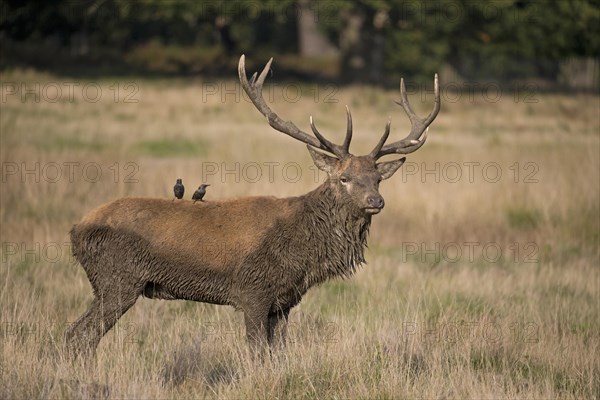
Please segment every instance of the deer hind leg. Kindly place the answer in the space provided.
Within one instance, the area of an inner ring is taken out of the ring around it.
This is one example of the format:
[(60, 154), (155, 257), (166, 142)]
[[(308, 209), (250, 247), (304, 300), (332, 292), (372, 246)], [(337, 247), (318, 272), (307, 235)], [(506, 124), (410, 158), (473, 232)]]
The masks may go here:
[(95, 297), (87, 311), (65, 332), (65, 344), (68, 352), (71, 357), (81, 355), (87, 358), (94, 355), (97, 347), (101, 339), (115, 324), (120, 317), (134, 305), (142, 290), (143, 286), (139, 285), (123, 286), (125, 285), (115, 285), (95, 293)]

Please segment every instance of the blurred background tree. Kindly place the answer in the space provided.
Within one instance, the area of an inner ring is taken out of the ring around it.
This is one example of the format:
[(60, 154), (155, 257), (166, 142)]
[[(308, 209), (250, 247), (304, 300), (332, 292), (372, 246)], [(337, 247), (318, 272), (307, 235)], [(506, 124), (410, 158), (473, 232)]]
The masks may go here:
[(563, 84), (597, 89), (600, 46), (600, 0), (551, 0), (545, 1), (502, 0), (490, 1), (455, 0), (422, 1), (408, 0), (231, 0), (225, 1), (163, 0), (57, 0), (50, 2), (39, 0), (2, 0), (0, 8), (0, 67), (30, 66), (65, 73), (130, 73), (230, 75), (241, 52), (248, 54), (250, 60), (261, 63), (271, 55), (278, 55), (277, 65), (283, 72), (297, 77), (326, 78), (351, 83), (396, 84), (401, 74), (415, 81), (429, 81), (434, 71), (443, 71), (452, 81), (493, 80), (508, 84), (534, 78), (549, 85)]

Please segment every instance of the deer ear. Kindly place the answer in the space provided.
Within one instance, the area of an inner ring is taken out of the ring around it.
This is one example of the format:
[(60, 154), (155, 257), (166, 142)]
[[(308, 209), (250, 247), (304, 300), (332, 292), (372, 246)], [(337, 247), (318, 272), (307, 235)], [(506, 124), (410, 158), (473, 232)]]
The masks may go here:
[(323, 153), (317, 151), (311, 146), (307, 144), (307, 147), (315, 165), (321, 170), (328, 173), (332, 172), (335, 166), (339, 160), (336, 158)]
[(397, 160), (378, 163), (377, 162), (376, 167), (381, 176), (383, 180), (390, 178), (402, 165), (405, 161), (407, 157), (403, 157)]

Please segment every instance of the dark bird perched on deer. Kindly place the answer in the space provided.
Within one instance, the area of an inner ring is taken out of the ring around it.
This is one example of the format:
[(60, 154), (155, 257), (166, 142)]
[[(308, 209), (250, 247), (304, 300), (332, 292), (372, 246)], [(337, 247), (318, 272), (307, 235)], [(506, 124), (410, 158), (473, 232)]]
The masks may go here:
[[(440, 110), (440, 95), (437, 74), (434, 80), (434, 110), (424, 119), (418, 118), (409, 104), (404, 82), (400, 83), (400, 104), (410, 119), (412, 129), (404, 139), (386, 145), (391, 123), (387, 122), (383, 135), (368, 155), (356, 156), (349, 152), (352, 135), (352, 118), (348, 108), (346, 136), (341, 146), (329, 141), (317, 129), (311, 118), (310, 125), (314, 137), (303, 131), (290, 121), (283, 121), (263, 99), (262, 87), (271, 66), (272, 58), (259, 75), (255, 73), (249, 81), (245, 69), (245, 57), (241, 55), (238, 72), (241, 85), (254, 105), (273, 128), (305, 144), (316, 166), (327, 174), (325, 182), (305, 195), (283, 198), (260, 196), (196, 204), (182, 202), (176, 206), (167, 200), (154, 198), (122, 198), (101, 206), (87, 214), (70, 232), (74, 255), (85, 270), (94, 292), (94, 299), (89, 308), (65, 333), (67, 348), (74, 353), (93, 352), (101, 339), (141, 295), (156, 299), (180, 299), (232, 306), (244, 313), (247, 338), (252, 348), (262, 349), (264, 344), (272, 345), (283, 340), (289, 314), (310, 288), (332, 278), (351, 276), (364, 261), (364, 251), (372, 218), (384, 208), (384, 200), (379, 191), (380, 182), (391, 177), (405, 161), (405, 157), (384, 161), (377, 161), (385, 155), (413, 153), (426, 142), (428, 128)], [(181, 227), (195, 227), (193, 234)]]
[(192, 197), (193, 203), (196, 203), (196, 201), (203, 201), (203, 199), (206, 193), (206, 187), (211, 186), (208, 184), (201, 184), (199, 188), (195, 191)]
[(184, 195), (185, 189), (183, 184), (182, 183), (182, 179), (177, 179), (176, 183), (173, 189), (174, 191), (175, 198), (180, 199), (182, 199)]

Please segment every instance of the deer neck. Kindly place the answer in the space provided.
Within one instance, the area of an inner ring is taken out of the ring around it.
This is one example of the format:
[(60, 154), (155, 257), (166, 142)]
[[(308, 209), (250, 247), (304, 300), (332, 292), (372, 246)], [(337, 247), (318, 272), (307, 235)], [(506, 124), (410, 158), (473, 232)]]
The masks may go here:
[(343, 200), (330, 188), (329, 181), (325, 183), (305, 196), (307, 225), (309, 229), (310, 240), (319, 251), (314, 254), (317, 270), (322, 272), (328, 277), (338, 276), (345, 277), (351, 276), (364, 261), (364, 250), (367, 245), (368, 230), (371, 222), (371, 217), (357, 210)]

